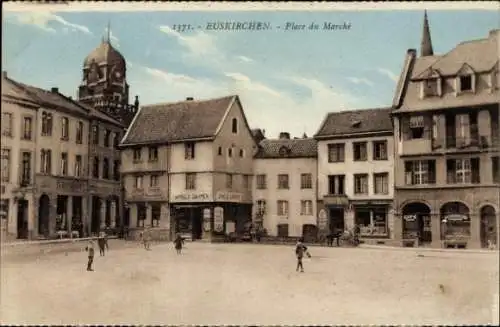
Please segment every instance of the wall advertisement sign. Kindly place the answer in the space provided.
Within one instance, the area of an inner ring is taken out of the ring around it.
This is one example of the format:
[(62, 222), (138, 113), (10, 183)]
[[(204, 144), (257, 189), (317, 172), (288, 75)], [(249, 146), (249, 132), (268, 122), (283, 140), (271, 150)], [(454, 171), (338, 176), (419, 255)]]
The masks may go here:
[(219, 233), (224, 231), (224, 209), (221, 207), (215, 207), (214, 210), (214, 230)]

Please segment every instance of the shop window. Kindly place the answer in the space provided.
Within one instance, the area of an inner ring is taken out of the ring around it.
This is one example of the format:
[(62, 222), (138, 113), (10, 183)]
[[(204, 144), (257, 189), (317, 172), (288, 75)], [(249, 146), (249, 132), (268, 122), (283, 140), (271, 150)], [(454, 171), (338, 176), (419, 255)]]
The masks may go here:
[(379, 208), (355, 208), (355, 222), (360, 228), (360, 232), (361, 236), (386, 236), (388, 232), (387, 227), (387, 208), (383, 207)]
[(289, 225), (287, 224), (278, 224), (277, 227), (277, 236), (280, 237), (288, 237), (289, 235)]
[(460, 202), (451, 202), (444, 204), (440, 211), (441, 217), (441, 238), (445, 240), (448, 243), (461, 244), (465, 245), (470, 236), (470, 221), (469, 210), (467, 206)]
[(152, 204), (151, 207), (151, 220), (152, 218), (151, 225), (154, 227), (158, 227), (159, 225), (161, 214), (161, 205), (159, 204)]

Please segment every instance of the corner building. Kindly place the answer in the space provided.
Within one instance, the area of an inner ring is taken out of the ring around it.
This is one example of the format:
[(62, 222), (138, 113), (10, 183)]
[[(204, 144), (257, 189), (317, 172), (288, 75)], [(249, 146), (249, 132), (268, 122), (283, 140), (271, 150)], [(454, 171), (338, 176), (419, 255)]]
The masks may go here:
[[(152, 193), (155, 188), (161, 201), (160, 217), (166, 221), (158, 223), (167, 230), (169, 235), (176, 233), (188, 233), (195, 239), (210, 239), (226, 232), (241, 231), (252, 218), (252, 194), (253, 160), (257, 147), (250, 130), (238, 95), (206, 100), (196, 100), (189, 98), (181, 102), (145, 106), (140, 108), (122, 142), (123, 175), (127, 202), (130, 209), (130, 227), (140, 229), (144, 226), (151, 226), (152, 206), (156, 202), (152, 197)], [(158, 157), (159, 165), (155, 169), (150, 162), (155, 152)]]
[(500, 34), (498, 30), (491, 31), (485, 38), (462, 42), (445, 54), (440, 55), (434, 54), (430, 34), (429, 22), (425, 14), (420, 55), (413, 49), (408, 50), (395, 94), (393, 116), (395, 140), (395, 208), (397, 212), (395, 223), (395, 237), (403, 245), (415, 245), (437, 247), (450, 247), (484, 248), (491, 244), (499, 244), (500, 181), (499, 157), (500, 151), (499, 104), (500, 100), (499, 57), (498, 52)]

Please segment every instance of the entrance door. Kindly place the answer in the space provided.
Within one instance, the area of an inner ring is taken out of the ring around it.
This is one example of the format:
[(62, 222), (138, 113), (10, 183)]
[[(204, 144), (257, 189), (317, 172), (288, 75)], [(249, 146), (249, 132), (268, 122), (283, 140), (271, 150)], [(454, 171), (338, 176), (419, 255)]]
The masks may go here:
[(192, 237), (193, 240), (200, 239), (202, 238), (202, 229), (203, 221), (202, 212), (201, 208), (197, 207), (190, 209), (191, 217)]
[(491, 245), (496, 245), (497, 241), (496, 232), (497, 234), (496, 221), (496, 214), (495, 210), (492, 206), (488, 205), (481, 209), (481, 231), (480, 229), (481, 244), (482, 248), (487, 248)]
[(17, 238), (20, 239), (27, 239), (28, 237), (28, 201), (24, 199), (19, 199), (21, 200), (18, 200), (17, 223)]
[(38, 216), (38, 235), (41, 236), (48, 238), (49, 234), (49, 230), (50, 208), (50, 199), (48, 195), (44, 194), (40, 197), (39, 201)]
[(344, 209), (342, 208), (330, 208), (329, 211), (330, 226), (330, 230), (331, 232), (340, 231), (344, 231), (345, 229), (344, 214)]

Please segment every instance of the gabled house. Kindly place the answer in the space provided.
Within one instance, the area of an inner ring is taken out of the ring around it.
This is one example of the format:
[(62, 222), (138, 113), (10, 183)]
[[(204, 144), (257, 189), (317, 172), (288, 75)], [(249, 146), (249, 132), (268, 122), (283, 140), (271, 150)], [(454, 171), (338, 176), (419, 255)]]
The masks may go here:
[(395, 144), (395, 208), (397, 216), (395, 227), (395, 237), (402, 243), (412, 243), (417, 239), (419, 245), (428, 245), (434, 247), (461, 246), (476, 248), (499, 242), (500, 182), (499, 156), (500, 150), (499, 104), (500, 100), (499, 55), (500, 30), (493, 30), (483, 39), (464, 41), (442, 55), (433, 54), (428, 18), (425, 12), (420, 55), (413, 48), (407, 51), (403, 69), (396, 90), (393, 105), (393, 113)]
[(182, 102), (150, 105), (141, 107), (121, 142), (125, 195), (129, 210), (131, 227), (159, 226), (171, 233), (189, 233), (195, 239), (205, 238), (245, 229), (247, 223), (251, 221), (252, 207), (252, 196), (253, 156), (257, 148), (238, 96), (229, 96), (220, 98), (205, 100), (196, 100), (189, 98)]

